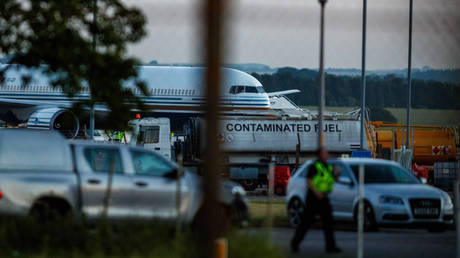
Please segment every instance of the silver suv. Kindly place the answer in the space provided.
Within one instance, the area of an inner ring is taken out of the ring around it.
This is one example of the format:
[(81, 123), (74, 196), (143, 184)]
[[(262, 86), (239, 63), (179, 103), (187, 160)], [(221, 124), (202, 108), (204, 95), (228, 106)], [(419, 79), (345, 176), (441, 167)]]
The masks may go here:
[[(354, 221), (356, 216), (358, 197), (358, 173), (359, 165), (363, 164), (365, 169), (365, 226), (367, 230), (375, 229), (380, 225), (396, 224), (401, 225), (417, 225), (425, 227), (431, 230), (438, 230), (443, 229), (445, 225), (453, 223), (453, 202), (447, 193), (435, 187), (423, 184), (408, 171), (397, 163), (388, 160), (370, 159), (351, 158), (347, 159), (330, 160), (330, 163), (338, 167), (342, 172), (329, 197), (333, 208), (333, 215), (336, 220), (347, 221)], [(295, 175), (289, 181), (286, 198), (287, 211), (291, 225), (296, 226), (299, 222), (305, 205), (306, 187), (306, 178), (309, 166), (314, 163), (310, 161), (301, 167)]]

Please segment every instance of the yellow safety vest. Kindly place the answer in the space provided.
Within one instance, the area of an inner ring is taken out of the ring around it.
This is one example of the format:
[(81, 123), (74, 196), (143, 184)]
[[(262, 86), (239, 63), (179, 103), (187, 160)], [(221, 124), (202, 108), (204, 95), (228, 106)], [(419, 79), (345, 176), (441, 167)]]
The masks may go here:
[(328, 165), (327, 169), (322, 162), (316, 161), (314, 165), (317, 171), (316, 175), (312, 178), (313, 187), (317, 190), (323, 193), (330, 193), (333, 189), (333, 188), (335, 181), (333, 174), (333, 167), (332, 165)]

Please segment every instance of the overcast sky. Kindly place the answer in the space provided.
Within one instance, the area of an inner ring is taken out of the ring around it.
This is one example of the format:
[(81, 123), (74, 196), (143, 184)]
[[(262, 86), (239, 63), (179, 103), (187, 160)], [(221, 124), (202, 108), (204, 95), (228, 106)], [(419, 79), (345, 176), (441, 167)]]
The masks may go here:
[[(226, 39), (226, 63), (261, 63), (276, 67), (286, 66), (314, 68), (318, 68), (319, 24), (319, 3), (315, 0), (229, 0)], [(141, 42), (130, 47), (130, 53), (145, 62), (156, 60), (162, 63), (181, 62), (200, 62), (202, 40), (200, 7), (201, 0), (123, 0), (130, 5), (134, 5), (143, 10), (148, 20), (147, 30), (149, 35)], [(436, 68), (460, 68), (460, 0), (414, 0), (413, 55), (413, 67), (429, 66)], [(403, 68), (407, 66), (408, 14), (409, 0), (368, 0), (367, 69), (384, 69)], [(326, 52), (325, 61), (326, 67), (341, 68), (361, 68), (361, 58), (362, 0), (329, 0), (326, 9)]]

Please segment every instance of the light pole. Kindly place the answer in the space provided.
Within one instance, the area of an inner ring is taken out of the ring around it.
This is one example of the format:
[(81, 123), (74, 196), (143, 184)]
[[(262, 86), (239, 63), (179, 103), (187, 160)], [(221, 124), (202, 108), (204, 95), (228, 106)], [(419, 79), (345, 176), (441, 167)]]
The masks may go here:
[[(364, 125), (365, 121), (365, 105), (366, 79), (366, 36), (367, 14), (367, 0), (363, 0), (362, 35), (362, 57), (361, 80), (362, 88), (361, 95), (361, 108), (360, 141), (360, 146), (361, 150), (364, 150), (364, 141), (365, 129)], [(364, 167), (362, 164), (359, 168), (359, 194), (358, 217), (358, 239), (357, 258), (363, 258), (364, 240), (364, 198), (364, 184), (365, 172)]]
[(324, 25), (325, 5), (328, 0), (318, 0), (321, 6), (320, 27), (320, 52), (319, 56), (320, 68), (320, 85), (319, 94), (318, 117), (318, 141), (317, 139), (318, 145), (318, 149), (324, 144), (323, 127), (323, 113), (325, 102), (325, 85), (324, 62)]
[(366, 95), (366, 35), (367, 13), (367, 0), (363, 0), (362, 34), (362, 57), (361, 80), (361, 108), (360, 141), (360, 146), (361, 150), (364, 150), (364, 141), (365, 129), (364, 131), (365, 125), (365, 111), (366, 101), (365, 103), (366, 98), (365, 93)]
[(406, 149), (410, 149), (410, 141), (409, 143), (410, 135), (410, 122), (411, 100), (411, 69), (412, 63), (411, 65), (412, 53), (412, 28), (413, 4), (413, 0), (410, 0), (409, 15), (409, 36), (408, 57), (408, 71), (407, 76), (408, 84), (407, 103), (406, 126)]

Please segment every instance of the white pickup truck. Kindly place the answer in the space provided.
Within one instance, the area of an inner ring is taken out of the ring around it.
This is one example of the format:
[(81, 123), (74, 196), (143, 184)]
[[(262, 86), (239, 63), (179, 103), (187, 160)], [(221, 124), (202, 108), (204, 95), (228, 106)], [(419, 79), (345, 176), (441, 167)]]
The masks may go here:
[[(34, 212), (40, 213), (46, 208), (62, 214), (83, 214), (90, 220), (100, 217), (106, 207), (108, 220), (141, 219), (150, 219), (155, 218), (173, 220), (179, 215), (180, 220), (185, 223), (193, 221), (202, 204), (201, 177), (187, 171), (180, 177), (176, 165), (155, 152), (136, 146), (78, 141), (68, 141), (57, 132), (51, 131), (10, 129), (1, 129), (0, 134), (0, 215), (26, 216)], [(247, 208), (243, 188), (230, 180), (221, 182), (218, 199), (221, 204), (229, 209), (232, 218), (241, 222), (247, 219)], [(180, 208), (176, 205), (177, 189), (180, 184)], [(108, 206), (104, 206), (104, 200), (109, 195)]]

